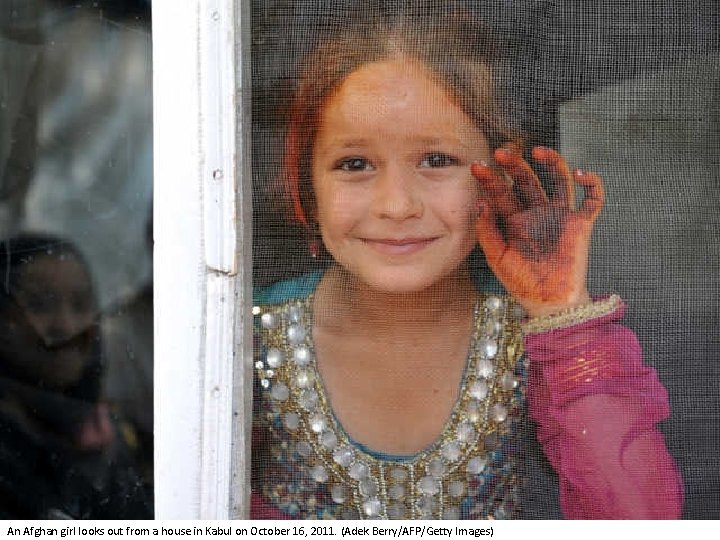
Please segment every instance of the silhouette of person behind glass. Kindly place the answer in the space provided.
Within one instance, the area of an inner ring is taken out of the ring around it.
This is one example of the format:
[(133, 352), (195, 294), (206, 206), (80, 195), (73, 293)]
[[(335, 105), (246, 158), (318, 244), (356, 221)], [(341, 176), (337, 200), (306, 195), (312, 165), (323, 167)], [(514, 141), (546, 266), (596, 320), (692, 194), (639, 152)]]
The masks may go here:
[(127, 450), (105, 403), (99, 400), (102, 370), (97, 306), (90, 274), (80, 252), (71, 244), (53, 236), (28, 234), (0, 243), (0, 518), (83, 518), (88, 519), (147, 518), (152, 516), (147, 490), (128, 460)]

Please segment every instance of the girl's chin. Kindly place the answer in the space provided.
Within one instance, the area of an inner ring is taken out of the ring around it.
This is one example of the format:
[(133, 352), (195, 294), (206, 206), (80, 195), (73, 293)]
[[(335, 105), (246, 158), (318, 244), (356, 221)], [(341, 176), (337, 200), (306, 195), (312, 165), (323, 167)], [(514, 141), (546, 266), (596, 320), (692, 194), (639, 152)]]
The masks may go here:
[(447, 276), (440, 274), (431, 274), (419, 272), (414, 272), (411, 270), (398, 268), (390, 271), (382, 272), (376, 272), (365, 274), (361, 273), (357, 274), (358, 279), (369, 288), (376, 292), (386, 294), (409, 294), (422, 292), (428, 289), (444, 280)]

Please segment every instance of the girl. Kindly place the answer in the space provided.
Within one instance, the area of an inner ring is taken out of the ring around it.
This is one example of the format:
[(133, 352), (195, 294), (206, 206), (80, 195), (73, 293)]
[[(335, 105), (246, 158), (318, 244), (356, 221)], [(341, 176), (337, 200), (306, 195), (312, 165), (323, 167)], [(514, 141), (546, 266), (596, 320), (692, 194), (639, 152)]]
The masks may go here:
[[(546, 454), (560, 478), (562, 511), (567, 518), (677, 518), (683, 491), (677, 470), (654, 424), (668, 415), (667, 395), (653, 371), (642, 363), (641, 350), (632, 332), (617, 323), (625, 307), (616, 295), (591, 299), (585, 286), (591, 230), (604, 202), (600, 177), (580, 170), (572, 171), (553, 149), (533, 148), (532, 157), (550, 173), (547, 192), (522, 155), (520, 139), (507, 127), (493, 98), (490, 56), (494, 46), (476, 26), (460, 16), (401, 16), (361, 20), (324, 42), (305, 60), (290, 114), (286, 145), (285, 172), (296, 218), (311, 232), (310, 250), (330, 260), (322, 271), (278, 284), (258, 294), (257, 390), (253, 431), (253, 518), (417, 518), (480, 519), (518, 516), (518, 497), (525, 480), (522, 426), (527, 406)], [(508, 296), (492, 294), (492, 281), (473, 254), (478, 246)], [(575, 208), (574, 184), (584, 186), (585, 199)]]

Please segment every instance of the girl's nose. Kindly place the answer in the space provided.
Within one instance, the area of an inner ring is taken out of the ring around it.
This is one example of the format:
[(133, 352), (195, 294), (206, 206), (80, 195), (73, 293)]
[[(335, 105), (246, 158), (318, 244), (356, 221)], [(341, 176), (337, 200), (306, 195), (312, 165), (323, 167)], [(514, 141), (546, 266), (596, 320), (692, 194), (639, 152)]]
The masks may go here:
[(395, 220), (404, 220), (422, 216), (424, 207), (420, 190), (413, 170), (398, 166), (389, 165), (378, 171), (374, 187), (373, 210), (378, 217)]

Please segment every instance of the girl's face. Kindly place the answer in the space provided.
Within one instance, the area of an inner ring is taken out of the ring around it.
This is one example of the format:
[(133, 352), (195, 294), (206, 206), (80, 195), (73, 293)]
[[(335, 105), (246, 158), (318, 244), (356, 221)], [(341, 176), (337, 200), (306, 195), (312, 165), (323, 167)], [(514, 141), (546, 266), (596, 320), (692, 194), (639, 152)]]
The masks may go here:
[(425, 69), (412, 62), (399, 59), (368, 64), (351, 73), (325, 105), (313, 151), (313, 183), (317, 205), (317, 216), (324, 244), (336, 261), (369, 286), (388, 292), (411, 292), (421, 290), (456, 272), (475, 245), (476, 204), (479, 188), (469, 169), (473, 161), (491, 158), (486, 138), (465, 113), (455, 105), (442, 87), (433, 81)]

